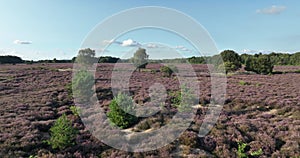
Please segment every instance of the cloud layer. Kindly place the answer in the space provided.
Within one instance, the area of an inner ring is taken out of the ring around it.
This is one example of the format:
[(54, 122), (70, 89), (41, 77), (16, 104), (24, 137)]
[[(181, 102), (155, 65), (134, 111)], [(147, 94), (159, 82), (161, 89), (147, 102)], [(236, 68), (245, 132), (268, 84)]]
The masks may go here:
[(178, 46), (176, 46), (175, 49), (178, 50), (186, 52), (192, 52), (192, 50), (187, 48), (187, 47), (180, 45)]
[(266, 8), (262, 9), (258, 9), (256, 12), (256, 13), (263, 14), (267, 14), (272, 15), (279, 14), (286, 10), (286, 7), (284, 6), (279, 6), (273, 5), (273, 6)]
[(111, 40), (104, 40), (103, 42), (107, 44), (115, 44), (125, 47), (138, 47), (142, 45), (138, 42), (134, 40), (130, 39), (129, 39), (122, 41), (117, 41), (113, 39)]
[(15, 40), (14, 43), (17, 44), (32, 44), (32, 41), (25, 41), (19, 40)]
[(121, 45), (121, 46), (128, 47), (137, 47), (142, 45), (138, 42), (131, 39), (127, 39), (129, 40), (124, 40)]

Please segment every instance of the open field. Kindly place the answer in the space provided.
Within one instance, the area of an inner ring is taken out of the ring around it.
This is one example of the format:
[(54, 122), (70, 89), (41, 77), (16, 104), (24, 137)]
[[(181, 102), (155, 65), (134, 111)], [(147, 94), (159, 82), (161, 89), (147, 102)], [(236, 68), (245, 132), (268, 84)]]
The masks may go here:
[[(129, 153), (114, 149), (102, 143), (91, 135), (85, 128), (80, 119), (72, 114), (70, 108), (74, 103), (71, 95), (67, 88), (72, 78), (72, 64), (34, 64), (32, 65), (1, 65), (0, 70), (0, 157), (26, 157), (33, 155), (48, 157), (123, 157), (140, 157), (151, 156), (158, 157), (183, 156), (206, 157), (236, 157), (239, 142), (248, 143), (245, 152), (249, 153), (261, 149), (265, 157), (300, 157), (300, 73), (293, 73), (288, 71), (300, 70), (300, 66), (285, 66), (275, 67), (275, 71), (284, 71), (288, 73), (269, 75), (247, 74), (238, 74), (228, 75), (226, 102), (217, 123), (208, 135), (203, 138), (196, 136), (206, 111), (206, 106), (210, 101), (210, 75), (205, 65), (192, 65), (198, 77), (198, 82), (201, 93), (198, 97), (200, 101), (196, 117), (188, 130), (172, 143), (158, 150), (144, 153)], [(159, 71), (135, 71), (131, 77), (129, 90), (135, 102), (146, 104), (149, 100), (148, 90), (150, 86), (157, 82), (163, 85), (167, 91), (175, 91), (179, 89), (179, 82), (175, 76), (165, 78)], [(76, 140), (76, 144), (63, 150), (54, 150), (43, 141), (50, 138), (49, 130), (57, 118), (65, 112), (73, 122), (73, 126), (79, 130)], [(111, 90), (111, 74), (114, 64), (99, 64), (96, 75), (96, 87), (97, 97), (102, 108), (108, 111), (108, 106), (113, 97)], [(161, 112), (148, 118), (140, 118), (137, 124), (129, 129), (140, 131), (159, 128), (168, 122), (176, 112), (176, 108), (170, 105), (170, 99), (168, 95), (166, 103), (167, 112)], [(159, 70), (160, 64), (149, 64), (146, 69)]]

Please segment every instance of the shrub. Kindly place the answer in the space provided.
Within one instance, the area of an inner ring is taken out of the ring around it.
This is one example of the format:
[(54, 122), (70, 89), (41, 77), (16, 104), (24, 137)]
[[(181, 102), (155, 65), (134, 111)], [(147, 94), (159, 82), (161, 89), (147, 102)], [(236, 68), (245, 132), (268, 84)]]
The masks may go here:
[(65, 89), (67, 90), (68, 94), (68, 96), (72, 96), (72, 83), (68, 83), (67, 85), (66, 83)]
[[(248, 158), (248, 154), (246, 154), (245, 149), (248, 145), (247, 144), (247, 143), (238, 142), (238, 149), (237, 154), (239, 158)], [(262, 155), (263, 152), (261, 148), (259, 150), (251, 152), (250, 153), (251, 156), (258, 156)]]
[(63, 114), (62, 116), (58, 118), (58, 119), (55, 123), (50, 129), (50, 134), (51, 136), (47, 143), (52, 146), (53, 149), (59, 148), (57, 149), (63, 149), (70, 146), (75, 144), (74, 141), (75, 138), (78, 132), (75, 128), (72, 127), (72, 122), (67, 118), (66, 114)]
[(129, 127), (136, 123), (138, 120), (139, 119), (135, 116), (128, 113), (132, 113), (133, 109), (134, 108), (132, 99), (128, 96), (124, 94), (120, 93), (110, 102), (109, 109), (110, 110), (107, 114), (108, 117), (112, 124), (124, 129)]
[(250, 71), (257, 72), (255, 73), (262, 74), (271, 74), (273, 70), (274, 65), (273, 64), (271, 61), (269, 56), (265, 55), (260, 55), (256, 57), (250, 57), (246, 59), (245, 64), (246, 62), (245, 70)]
[(177, 108), (179, 112), (185, 112), (190, 111), (193, 105), (195, 104), (196, 98), (192, 93), (191, 90), (186, 87), (187, 86), (182, 86), (181, 89), (181, 91), (175, 92), (170, 93), (171, 97), (171, 103), (175, 105)]
[(168, 66), (162, 66), (160, 69), (160, 70), (163, 74), (164, 77), (170, 77), (174, 72), (178, 72), (178, 71), (177, 67), (176, 67), (172, 65)]
[(79, 107), (74, 106), (70, 106), (70, 109), (75, 116), (79, 116), (81, 111)]
[(224, 63), (219, 65), (218, 68), (218, 70), (225, 70), (226, 74), (229, 72), (233, 72), (239, 69), (240, 67), (232, 62), (224, 62)]
[(179, 142), (184, 145), (194, 148), (195, 148), (199, 145), (198, 141), (198, 137), (197, 133), (189, 131), (187, 131), (183, 133), (179, 138)]
[(85, 101), (89, 99), (92, 95), (93, 93), (92, 88), (94, 84), (94, 76), (89, 72), (85, 70), (81, 70), (77, 72), (76, 73), (73, 78), (72, 81), (73, 95), (77, 98), (81, 100), (79, 101)]
[(246, 153), (245, 154), (245, 149), (247, 145), (247, 143), (238, 142), (238, 149), (237, 154), (239, 158), (247, 158), (248, 157)]
[(258, 156), (262, 155), (263, 152), (261, 148), (258, 150), (250, 153), (251, 156)]
[(300, 70), (296, 70), (296, 71), (293, 72), (295, 73), (300, 73)]
[(239, 85), (250, 85), (250, 83), (242, 80), (240, 80), (239, 83)]

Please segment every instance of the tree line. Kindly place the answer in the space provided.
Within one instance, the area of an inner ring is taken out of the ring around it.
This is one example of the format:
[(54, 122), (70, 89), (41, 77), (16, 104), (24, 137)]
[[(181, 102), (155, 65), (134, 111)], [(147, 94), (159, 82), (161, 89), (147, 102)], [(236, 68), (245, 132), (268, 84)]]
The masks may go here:
[[(139, 48), (131, 59), (122, 59), (115, 57), (107, 56), (103, 56), (99, 58), (95, 58), (95, 51), (89, 48), (79, 50), (78, 55), (69, 60), (58, 60), (55, 58), (52, 60), (40, 60), (36, 61), (22, 60), (20, 57), (8, 55), (6, 56), (0, 56), (0, 64), (13, 64), (24, 63), (28, 64), (39, 63), (63, 63), (84, 62), (112, 63), (121, 62), (131, 62), (135, 64), (142, 65), (138, 68), (144, 68), (147, 60), (147, 63), (181, 63), (202, 64), (206, 64), (213, 63), (219, 67), (219, 69), (224, 69), (228, 72), (236, 71), (242, 67), (242, 65), (245, 65), (245, 70), (263, 74), (273, 73), (272, 72), (274, 65), (300, 65), (300, 52), (292, 54), (280, 53), (276, 53), (264, 54), (260, 53), (252, 55), (248, 54), (244, 54), (240, 55), (232, 50), (223, 50), (220, 54), (212, 56), (208, 56), (183, 58), (169, 59), (153, 60), (149, 60), (145, 49)], [(81, 61), (86, 60), (88, 61)]]

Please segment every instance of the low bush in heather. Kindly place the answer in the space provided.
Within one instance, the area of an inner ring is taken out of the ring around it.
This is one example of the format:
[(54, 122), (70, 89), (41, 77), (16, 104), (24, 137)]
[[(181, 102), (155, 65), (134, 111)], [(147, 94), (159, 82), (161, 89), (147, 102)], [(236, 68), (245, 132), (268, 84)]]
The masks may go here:
[(111, 102), (109, 106), (109, 110), (110, 110), (107, 114), (107, 116), (111, 122), (112, 124), (124, 129), (125, 128), (127, 128), (137, 123), (138, 119), (136, 116), (130, 114), (128, 114), (133, 112), (133, 108), (134, 108), (132, 99), (128, 96), (122, 93), (119, 93)]
[(240, 80), (239, 83), (239, 85), (250, 85), (250, 83), (242, 80)]
[(46, 141), (49, 145), (51, 145), (53, 149), (63, 149), (70, 146), (75, 144), (74, 140), (78, 132), (74, 127), (73, 129), (72, 122), (67, 118), (66, 114), (63, 114), (62, 116), (58, 118), (58, 119), (55, 123), (50, 129), (50, 135), (51, 135), (50, 139)]
[(174, 72), (178, 72), (178, 71), (177, 67), (176, 67), (172, 65), (168, 66), (162, 66), (160, 69), (160, 70), (163, 74), (164, 77), (171, 77), (171, 76)]
[(93, 88), (94, 82), (94, 77), (92, 73), (85, 70), (84, 70), (77, 71), (72, 80), (72, 84), (73, 96), (74, 96), (80, 100), (78, 101), (85, 101), (90, 99), (93, 93), (92, 86)]
[[(248, 154), (245, 152), (246, 148), (248, 145), (247, 143), (238, 142), (238, 146), (237, 155), (239, 158), (248, 158)], [(253, 156), (253, 157), (262, 155), (263, 153), (262, 149), (260, 148), (259, 150), (250, 152), (250, 155)]]
[(191, 110), (193, 105), (195, 104), (196, 98), (192, 93), (190, 89), (188, 87), (184, 86), (182, 86), (181, 89), (181, 91), (173, 92), (170, 93), (171, 99), (171, 103), (176, 106), (179, 112), (187, 112)]
[(79, 107), (74, 106), (70, 106), (70, 109), (75, 116), (79, 116), (81, 111)]

